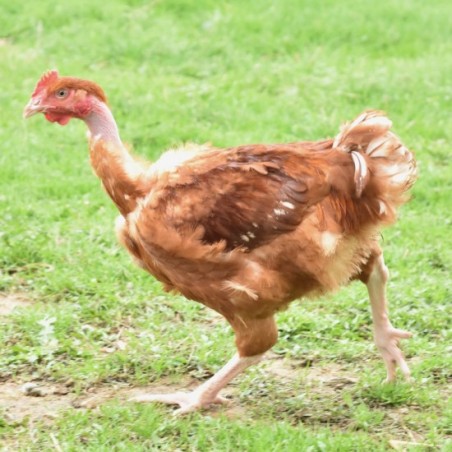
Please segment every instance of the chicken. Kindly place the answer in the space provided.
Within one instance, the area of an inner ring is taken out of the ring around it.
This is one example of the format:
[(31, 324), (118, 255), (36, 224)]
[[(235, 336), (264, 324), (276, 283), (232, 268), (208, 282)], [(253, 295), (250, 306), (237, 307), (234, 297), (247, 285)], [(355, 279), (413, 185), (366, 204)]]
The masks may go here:
[(91, 163), (104, 188), (120, 211), (116, 229), (119, 240), (140, 266), (161, 281), (167, 291), (177, 291), (189, 299), (199, 302), (224, 316), (234, 330), (237, 354), (211, 378), (189, 393), (147, 394), (134, 398), (140, 402), (160, 402), (179, 405), (178, 413), (185, 413), (226, 401), (219, 393), (232, 379), (248, 367), (260, 361), (264, 353), (274, 345), (278, 336), (275, 314), (296, 298), (318, 296), (335, 290), (358, 278), (367, 285), (373, 319), (375, 341), (386, 366), (388, 382), (395, 380), (397, 367), (409, 379), (410, 371), (398, 344), (400, 339), (411, 337), (410, 333), (393, 327), (389, 319), (385, 288), (389, 275), (379, 243), (380, 229), (396, 221), (396, 209), (408, 200), (408, 191), (416, 179), (416, 165), (413, 155), (390, 130), (392, 123), (382, 112), (368, 111), (342, 127), (334, 140), (268, 145), (259, 144), (220, 149), (209, 146), (190, 145), (164, 153), (154, 164), (146, 164), (132, 157), (123, 143), (103, 90), (96, 83), (71, 77), (60, 77), (57, 71), (49, 71), (41, 77), (24, 112), (25, 119), (40, 112), (50, 121), (65, 125), (73, 118), (83, 119), (89, 130), (89, 146)]

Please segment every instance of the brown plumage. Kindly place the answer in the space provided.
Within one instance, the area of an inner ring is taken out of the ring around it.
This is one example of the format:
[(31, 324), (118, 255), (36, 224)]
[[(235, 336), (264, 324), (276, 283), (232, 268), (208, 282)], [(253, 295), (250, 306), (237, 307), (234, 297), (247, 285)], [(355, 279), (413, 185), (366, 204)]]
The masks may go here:
[(41, 79), (25, 111), (25, 117), (42, 111), (50, 121), (65, 124), (73, 117), (85, 120), (91, 132), (90, 151), (92, 166), (121, 213), (117, 226), (118, 238), (140, 266), (162, 281), (166, 289), (180, 292), (187, 298), (200, 302), (224, 316), (235, 330), (238, 353), (217, 375), (190, 394), (153, 395), (140, 397), (140, 401), (160, 401), (179, 404), (182, 413), (222, 401), (219, 392), (234, 376), (254, 362), (277, 341), (277, 332), (274, 314), (296, 298), (317, 295), (334, 290), (354, 279), (360, 279), (368, 285), (375, 328), (375, 340), (385, 359), (389, 380), (394, 379), (397, 364), (408, 377), (409, 370), (397, 345), (399, 338), (409, 337), (409, 333), (394, 329), (388, 319), (384, 290), (387, 274), (379, 244), (379, 231), (396, 220), (396, 209), (407, 200), (407, 193), (417, 176), (414, 157), (390, 130), (391, 123), (384, 114), (374, 111), (365, 112), (352, 122), (345, 125), (334, 140), (271, 145), (250, 145), (224, 149), (192, 145), (166, 152), (153, 166), (133, 159), (122, 143), (102, 90), (94, 83), (58, 75), (53, 70)]

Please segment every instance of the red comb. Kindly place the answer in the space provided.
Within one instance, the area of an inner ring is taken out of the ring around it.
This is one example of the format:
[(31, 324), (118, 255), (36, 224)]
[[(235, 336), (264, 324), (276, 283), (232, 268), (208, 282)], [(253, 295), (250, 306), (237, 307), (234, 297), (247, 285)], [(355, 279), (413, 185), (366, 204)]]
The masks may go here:
[(37, 95), (39, 93), (51, 83), (55, 82), (59, 77), (58, 71), (56, 70), (49, 70), (41, 76), (41, 78), (37, 84), (34, 91), (32, 95), (33, 96)]

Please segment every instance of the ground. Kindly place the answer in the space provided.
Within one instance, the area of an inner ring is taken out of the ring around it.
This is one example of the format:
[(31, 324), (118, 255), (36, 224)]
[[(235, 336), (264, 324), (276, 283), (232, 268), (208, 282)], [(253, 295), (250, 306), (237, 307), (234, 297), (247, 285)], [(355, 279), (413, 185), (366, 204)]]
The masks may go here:
[[(136, 450), (253, 450), (323, 451), (376, 450), (447, 450), (451, 448), (450, 369), (451, 236), (450, 203), (450, 173), (452, 44), (450, 38), (452, 7), (448, 0), (436, 0), (427, 4), (419, 0), (367, 2), (327, 0), (321, 3), (288, 0), (255, 2), (199, 0), (140, 1), (16, 2), (0, 0), (0, 143), (0, 338), (4, 345), (0, 351), (0, 443), (4, 451), (29, 450)], [(84, 126), (72, 121), (65, 129), (35, 117), (25, 124), (20, 115), (41, 72), (56, 66), (62, 74), (90, 78), (100, 83), (107, 93), (123, 137), (140, 156), (153, 160), (165, 149), (183, 142), (210, 142), (219, 147), (258, 142), (286, 142), (335, 136), (340, 124), (370, 107), (386, 111), (405, 144), (416, 153), (420, 171), (411, 202), (401, 210), (398, 224), (382, 232), (386, 260), (391, 272), (389, 291), (391, 317), (396, 327), (413, 331), (414, 337), (402, 344), (413, 373), (413, 382), (384, 385), (384, 366), (373, 344), (366, 288), (357, 282), (337, 293), (317, 300), (299, 300), (278, 316), (280, 339), (265, 361), (246, 372), (227, 389), (230, 405), (183, 418), (173, 418), (169, 407), (131, 404), (128, 397), (141, 391), (193, 387), (213, 374), (234, 353), (232, 332), (224, 321), (194, 302), (163, 292), (160, 284), (135, 267), (116, 242), (113, 225), (116, 212), (89, 168)]]

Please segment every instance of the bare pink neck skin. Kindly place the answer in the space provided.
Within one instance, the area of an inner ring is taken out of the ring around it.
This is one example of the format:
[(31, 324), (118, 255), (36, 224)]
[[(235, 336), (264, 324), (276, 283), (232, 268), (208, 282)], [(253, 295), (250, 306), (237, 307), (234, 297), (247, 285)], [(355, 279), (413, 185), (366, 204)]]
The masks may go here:
[(90, 131), (92, 138), (102, 140), (109, 144), (111, 144), (115, 147), (120, 148), (124, 148), (120, 138), (118, 128), (113, 116), (110, 110), (106, 104), (95, 98), (92, 100), (93, 106), (92, 111), (86, 116), (83, 119)]
[(89, 113), (81, 118), (87, 125), (91, 134), (90, 145), (90, 158), (93, 169), (102, 182), (105, 189), (124, 217), (136, 208), (136, 198), (142, 195), (142, 178), (145, 168), (132, 157), (121, 141), (116, 123), (110, 110), (106, 104), (96, 98), (92, 100)]

